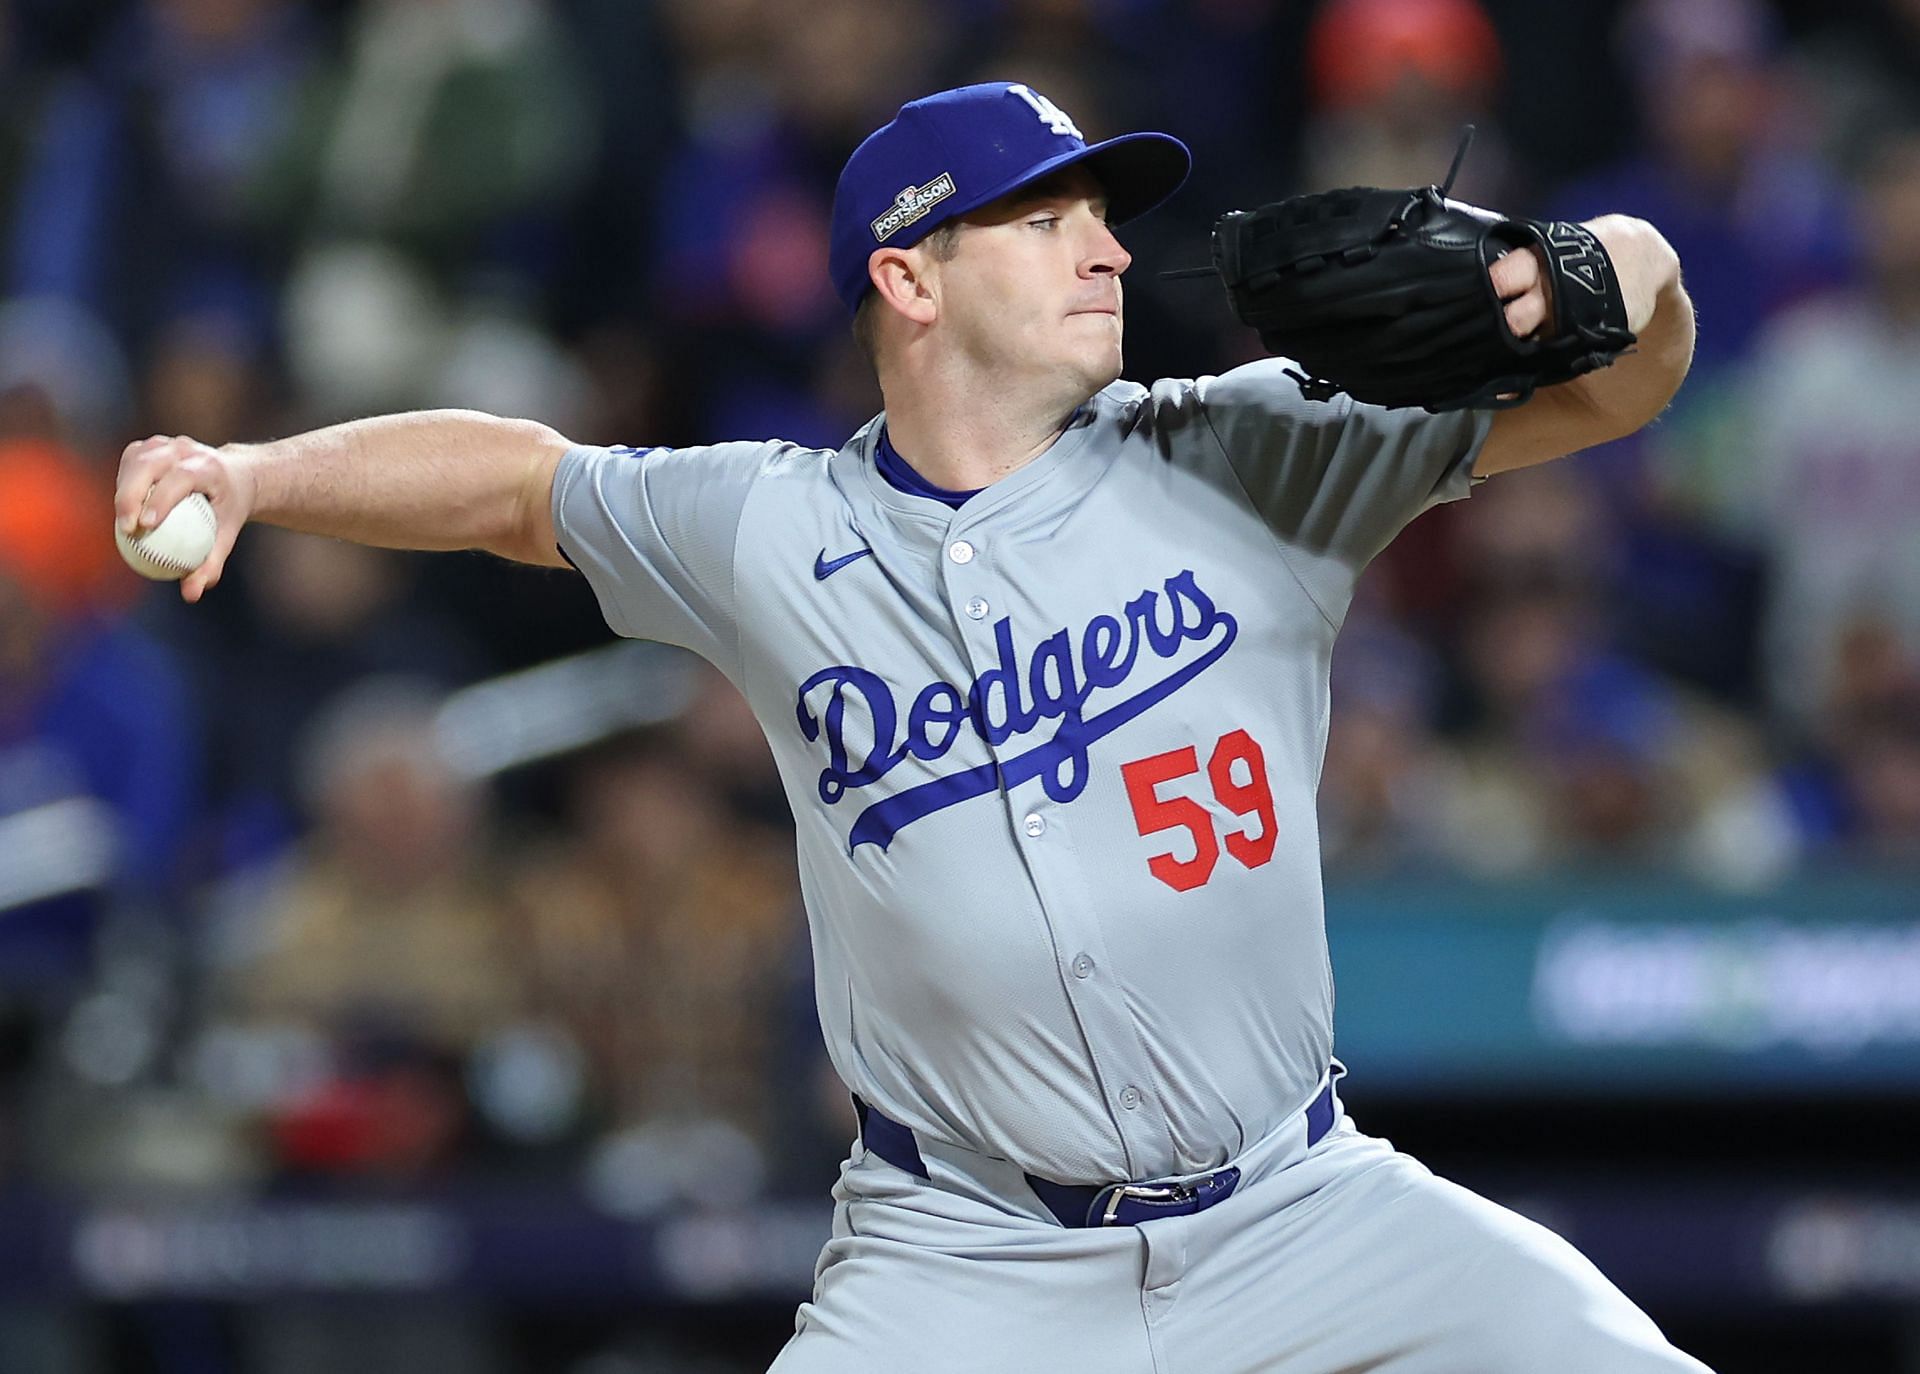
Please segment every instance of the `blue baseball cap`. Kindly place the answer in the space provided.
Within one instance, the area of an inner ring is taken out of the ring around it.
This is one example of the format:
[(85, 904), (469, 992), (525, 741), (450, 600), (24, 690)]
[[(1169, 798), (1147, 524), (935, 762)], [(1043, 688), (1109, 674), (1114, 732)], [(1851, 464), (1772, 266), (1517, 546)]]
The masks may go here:
[(864, 140), (845, 164), (836, 188), (829, 264), (836, 291), (850, 312), (855, 311), (870, 285), (867, 268), (870, 254), (880, 246), (910, 247), (942, 224), (1062, 168), (1084, 162), (1108, 195), (1108, 222), (1117, 226), (1157, 206), (1174, 193), (1188, 176), (1192, 158), (1183, 142), (1164, 133), (1136, 132), (1089, 145), (1071, 119), (1049, 100), (1021, 83), (991, 82), (949, 90), (903, 105), (894, 119)]

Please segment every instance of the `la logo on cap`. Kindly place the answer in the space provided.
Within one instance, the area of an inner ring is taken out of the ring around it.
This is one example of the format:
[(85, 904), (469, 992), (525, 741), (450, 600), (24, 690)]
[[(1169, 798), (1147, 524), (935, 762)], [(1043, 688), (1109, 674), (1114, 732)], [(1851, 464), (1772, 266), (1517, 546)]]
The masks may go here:
[(1084, 136), (1069, 116), (1052, 101), (1023, 84), (1011, 84), (1007, 90), (1026, 102), (1054, 134), (1085, 140)]

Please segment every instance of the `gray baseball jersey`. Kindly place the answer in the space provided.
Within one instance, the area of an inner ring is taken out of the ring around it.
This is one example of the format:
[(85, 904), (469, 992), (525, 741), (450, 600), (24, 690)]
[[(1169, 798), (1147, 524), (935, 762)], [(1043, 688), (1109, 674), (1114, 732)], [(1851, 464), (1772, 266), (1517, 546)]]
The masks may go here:
[(850, 1089), (923, 1137), (1006, 1158), (1039, 1177), (1074, 1182), (1156, 1178), (1219, 1166), (1301, 1107), (1324, 1077), (1333, 1047), (1314, 799), (1327, 732), (1329, 651), (1362, 567), (1417, 513), (1464, 494), (1490, 417), (1306, 402), (1275, 360), (1208, 378), (1107, 386), (1044, 455), (956, 508), (895, 488), (875, 468), (880, 416), (836, 453), (768, 442), (685, 449), (575, 448), (559, 466), (552, 501), (560, 548), (587, 577), (615, 631), (686, 646), (714, 662), (744, 693), (766, 731), (794, 813), (825, 1043)]

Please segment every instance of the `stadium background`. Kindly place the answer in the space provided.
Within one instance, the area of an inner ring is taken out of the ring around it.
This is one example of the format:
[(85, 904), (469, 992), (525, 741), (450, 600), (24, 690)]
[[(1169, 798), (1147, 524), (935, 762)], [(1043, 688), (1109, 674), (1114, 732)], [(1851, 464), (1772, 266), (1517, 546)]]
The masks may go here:
[(469, 555), (389, 555), (255, 527), (209, 601), (189, 609), (113, 561), (105, 494), (120, 446), (154, 431), (242, 441), (381, 410), (450, 404), (541, 418), (581, 441), (665, 445), (773, 435), (834, 447), (878, 405), (824, 277), (829, 192), (845, 153), (907, 97), (970, 79), (1019, 78), (1054, 97), (1092, 135), (1164, 127), (1193, 145), (1198, 170), (1174, 205), (1130, 231), (1129, 377), (1213, 372), (1251, 355), (1215, 289), (1153, 275), (1202, 260), (1213, 214), (1301, 188), (1436, 180), (1465, 120), (1480, 126), (1460, 193), (1519, 213), (1645, 215), (1678, 246), (1701, 321), (1696, 368), (1670, 416), (1638, 440), (1498, 482), (1416, 523), (1374, 567), (1342, 639), (1322, 803), (1342, 1050), (1356, 1117), (1450, 1174), (1565, 1230), (1683, 1343), (1724, 1371), (1920, 1372), (1920, 883), (1920, 3), (1533, 0), (0, 0), (0, 1371), (39, 1374), (297, 1374), (321, 1370), (712, 1374), (765, 1367), (805, 1290), (851, 1116), (817, 1047), (786, 809), (755, 728), (723, 681), (673, 651), (611, 643), (582, 581)]

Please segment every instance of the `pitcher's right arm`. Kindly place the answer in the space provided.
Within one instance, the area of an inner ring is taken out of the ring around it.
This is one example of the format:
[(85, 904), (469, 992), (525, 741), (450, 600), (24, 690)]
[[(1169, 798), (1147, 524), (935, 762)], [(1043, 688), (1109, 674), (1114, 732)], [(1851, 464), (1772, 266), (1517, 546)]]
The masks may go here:
[(537, 566), (566, 566), (556, 547), (550, 500), (555, 471), (570, 442), (543, 424), (459, 410), (435, 410), (356, 420), (268, 443), (214, 448), (186, 437), (155, 436), (128, 446), (121, 459), (114, 503), (115, 520), (130, 533), (157, 524), (183, 497), (196, 490), (209, 497), (217, 517), (216, 545), (208, 559), (182, 582), (182, 596), (192, 603), (218, 582), (239, 531), (249, 519), (383, 547), (429, 550), (480, 549)]

